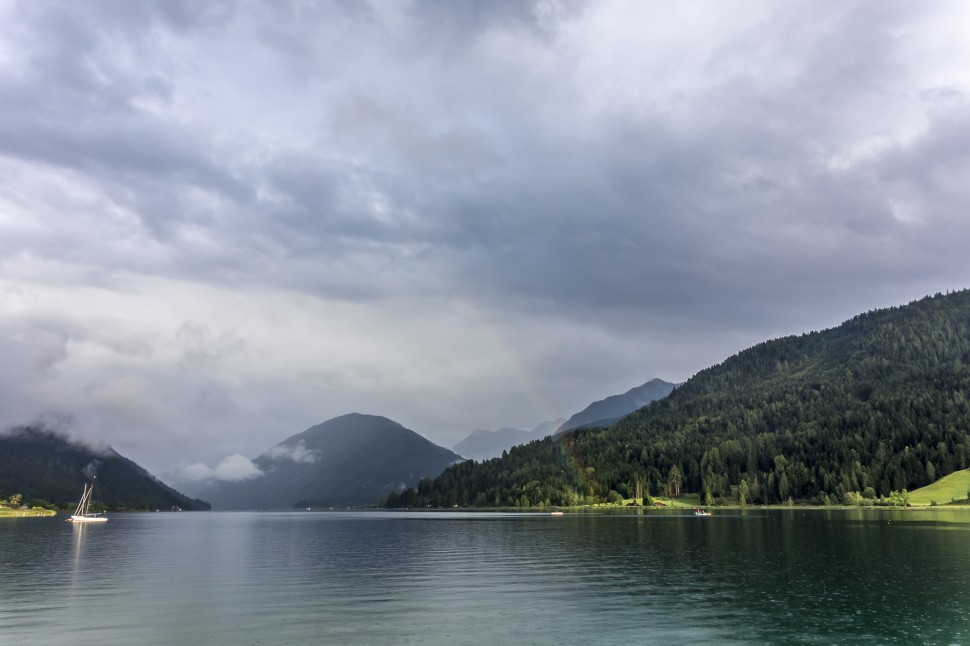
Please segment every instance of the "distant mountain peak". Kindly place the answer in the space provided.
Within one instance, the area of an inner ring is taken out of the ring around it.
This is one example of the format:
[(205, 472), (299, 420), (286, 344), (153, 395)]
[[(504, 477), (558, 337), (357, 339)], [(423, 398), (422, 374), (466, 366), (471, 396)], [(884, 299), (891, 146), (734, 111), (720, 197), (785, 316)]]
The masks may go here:
[(417, 484), (420, 478), (437, 476), (447, 467), (460, 460), (460, 456), (431, 442), (417, 433), (386, 417), (355, 412), (333, 418), (283, 440), (254, 459), (253, 463), (262, 471), (262, 475), (242, 481), (214, 483), (199, 493), (212, 502), (214, 509), (279, 509), (297, 506), (365, 505), (379, 503), (392, 491)]
[(561, 418), (557, 420), (542, 422), (530, 431), (523, 430), (510, 427), (502, 427), (495, 430), (477, 429), (453, 447), (454, 451), (469, 459), (482, 460), (500, 456), (502, 452), (514, 446), (527, 443), (553, 434), (556, 430), (565, 420)]

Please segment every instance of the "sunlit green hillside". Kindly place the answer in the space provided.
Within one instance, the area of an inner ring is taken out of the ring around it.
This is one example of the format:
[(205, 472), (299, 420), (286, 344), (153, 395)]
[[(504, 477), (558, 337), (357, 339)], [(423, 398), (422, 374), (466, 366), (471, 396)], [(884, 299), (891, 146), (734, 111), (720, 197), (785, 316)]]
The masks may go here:
[(911, 505), (931, 505), (934, 501), (939, 504), (945, 504), (955, 501), (966, 501), (970, 492), (970, 469), (955, 472), (929, 485), (911, 492), (909, 497)]

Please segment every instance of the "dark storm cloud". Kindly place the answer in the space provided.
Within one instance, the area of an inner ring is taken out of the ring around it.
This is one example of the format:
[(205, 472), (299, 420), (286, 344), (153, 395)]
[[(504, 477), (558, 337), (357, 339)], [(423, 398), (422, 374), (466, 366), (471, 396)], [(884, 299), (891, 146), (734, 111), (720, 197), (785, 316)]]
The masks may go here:
[[(822, 25), (812, 41), (789, 43), (783, 30), (757, 46), (735, 41), (712, 48), (704, 67), (713, 78), (684, 97), (665, 97), (652, 109), (621, 103), (577, 132), (553, 130), (538, 121), (544, 112), (523, 113), (501, 127), (518, 137), (513, 143), (500, 139), (505, 133), (465, 122), (467, 104), (428, 115), (408, 103), (408, 87), (388, 99), (357, 92), (321, 107), (329, 140), (368, 151), (360, 163), (321, 148), (315, 153), (282, 150), (254, 161), (229, 162), (245, 149), (218, 145), (201, 126), (165, 120), (135, 105), (144, 98), (170, 105), (174, 82), (163, 77), (169, 61), (145, 42), (157, 31), (225, 30), (236, 12), (227, 6), (199, 10), (191, 4), (163, 3), (132, 8), (126, 3), (102, 3), (80, 8), (67, 5), (23, 9), (26, 74), (5, 79), (2, 92), (12, 114), (0, 131), (0, 144), (9, 156), (73, 168), (102, 184), (115, 201), (137, 214), (146, 229), (196, 270), (244, 272), (230, 257), (197, 257), (195, 249), (179, 246), (178, 229), (187, 223), (248, 254), (255, 266), (276, 247), (298, 256), (315, 253), (350, 254), (362, 248), (393, 258), (405, 244), (429, 245), (467, 281), (489, 281), (480, 288), (562, 303), (570, 308), (627, 306), (676, 307), (685, 299), (719, 309), (732, 302), (750, 308), (738, 288), (756, 300), (781, 288), (774, 281), (797, 287), (798, 275), (823, 258), (833, 276), (851, 269), (833, 261), (833, 235), (858, 244), (855, 255), (864, 257), (872, 240), (896, 238), (902, 225), (888, 212), (884, 194), (900, 180), (922, 197), (937, 168), (949, 161), (940, 142), (910, 151), (915, 173), (894, 173), (891, 161), (880, 175), (827, 169), (827, 157), (838, 153), (855, 110), (877, 100), (899, 72), (893, 35), (910, 17), (911, 7), (864, 4), (831, 13), (802, 6), (778, 21), (783, 29), (793, 29), (796, 20), (816, 18)], [(542, 37), (556, 28), (531, 4), (415, 3), (406, 10), (406, 37), (429, 32), (454, 41), (447, 47), (460, 51), (481, 35), (508, 29), (547, 48)], [(520, 97), (492, 96), (482, 87), (474, 98), (493, 108), (520, 107)], [(782, 77), (756, 75), (776, 57), (793, 61)], [(293, 28), (298, 11), (286, 4), (268, 24)], [(349, 19), (342, 7), (334, 6), (314, 19)], [(192, 201), (198, 191), (210, 194), (218, 213)], [(374, 13), (357, 11), (353, 21), (375, 24)], [(115, 64), (117, 52), (139, 64)], [(540, 106), (550, 98), (537, 93), (532, 99)], [(274, 197), (257, 196), (260, 185)]]

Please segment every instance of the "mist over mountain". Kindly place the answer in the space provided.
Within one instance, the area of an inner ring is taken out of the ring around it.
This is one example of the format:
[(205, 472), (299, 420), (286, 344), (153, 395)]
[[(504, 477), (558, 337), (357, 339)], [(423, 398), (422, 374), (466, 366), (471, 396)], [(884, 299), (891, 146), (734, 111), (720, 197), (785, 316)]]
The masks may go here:
[(380, 503), (390, 492), (415, 485), (422, 477), (434, 477), (462, 457), (449, 450), (434, 444), (418, 434), (385, 417), (352, 413), (329, 420), (290, 437), (271, 448), (252, 461), (261, 473), (245, 480), (233, 482), (218, 482), (202, 489), (199, 494), (209, 500), (215, 510), (278, 509), (305, 507), (365, 505)]
[(468, 459), (481, 460), (497, 457), (513, 446), (524, 444), (536, 439), (541, 439), (553, 433), (566, 421), (562, 417), (556, 420), (543, 422), (530, 431), (506, 427), (495, 430), (488, 430), (480, 429), (476, 430), (453, 447), (453, 450)]
[(536, 426), (529, 434), (530, 436), (529, 441), (544, 438), (555, 433), (556, 431), (566, 420), (560, 417), (555, 420), (546, 421)]
[(599, 401), (594, 402), (581, 411), (573, 415), (557, 429), (559, 433), (578, 428), (595, 426), (604, 427), (614, 423), (623, 417), (647, 405), (652, 402), (667, 396), (678, 385), (658, 379), (653, 379), (640, 386), (633, 388), (625, 393), (611, 396)]
[(22, 426), (0, 433), (0, 498), (21, 492), (25, 501), (35, 498), (58, 503), (76, 501), (80, 498), (84, 484), (89, 483), (93, 476), (97, 475), (97, 491), (103, 504), (114, 507), (137, 509), (169, 509), (176, 507), (185, 510), (206, 510), (210, 507), (205, 501), (190, 498), (161, 482), (139, 465), (119, 454), (109, 446), (94, 447), (75, 441), (60, 433), (37, 426)]

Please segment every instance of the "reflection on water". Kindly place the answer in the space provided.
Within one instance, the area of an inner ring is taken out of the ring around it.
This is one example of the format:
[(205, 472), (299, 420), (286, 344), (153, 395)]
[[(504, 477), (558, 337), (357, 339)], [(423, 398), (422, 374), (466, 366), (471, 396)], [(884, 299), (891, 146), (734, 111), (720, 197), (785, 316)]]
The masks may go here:
[(274, 513), (116, 514), (109, 524), (91, 527), (37, 518), (0, 524), (0, 642), (73, 644), (80, 629), (88, 641), (110, 644), (475, 643), (886, 643), (967, 643), (969, 575), (970, 511), (797, 510), (721, 512), (707, 519), (673, 513), (585, 514), (349, 513)]
[(73, 571), (76, 576), (80, 565), (82, 552), (83, 542), (85, 534), (87, 528), (85, 524), (81, 523), (71, 523), (73, 537), (74, 553)]

